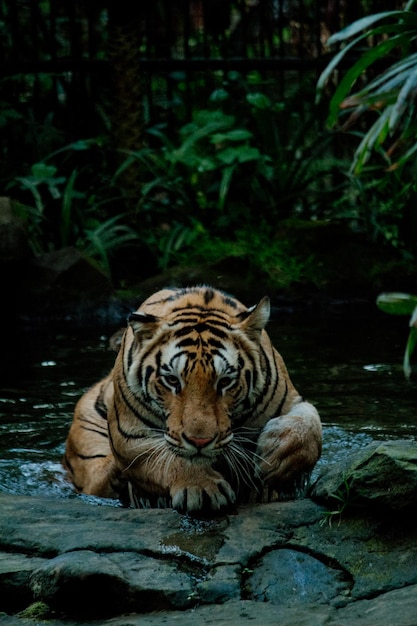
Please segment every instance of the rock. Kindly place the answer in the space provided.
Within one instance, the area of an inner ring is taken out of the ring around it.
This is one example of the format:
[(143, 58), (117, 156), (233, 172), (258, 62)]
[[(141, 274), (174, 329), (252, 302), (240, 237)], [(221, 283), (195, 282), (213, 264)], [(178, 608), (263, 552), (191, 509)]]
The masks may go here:
[(82, 311), (89, 307), (98, 307), (99, 303), (111, 300), (112, 286), (110, 281), (103, 272), (79, 251), (72, 247), (68, 247), (36, 257), (27, 267), (26, 279), (22, 286), (28, 298), (38, 315), (44, 312), (47, 316), (55, 315), (60, 311), (65, 311), (67, 316), (78, 310)]
[(396, 440), (398, 441), (375, 442), (352, 454), (344, 461), (331, 466), (321, 475), (313, 486), (310, 493), (311, 497), (318, 502), (327, 504), (340, 509), (350, 507), (370, 508), (374, 510), (385, 509), (399, 512), (417, 507), (417, 443), (407, 440)]
[(31, 326), (42, 320), (43, 325), (47, 325), (53, 320), (61, 323), (74, 321), (87, 327), (89, 320), (104, 324), (124, 322), (130, 303), (122, 303), (116, 298), (111, 280), (91, 259), (84, 257), (80, 251), (73, 247), (68, 247), (35, 256), (30, 246), (27, 229), (16, 208), (16, 204), (9, 197), (0, 197), (0, 270), (3, 299), (7, 306), (2, 307), (0, 314), (2, 325), (10, 329), (20, 321)]
[[(141, 626), (167, 624), (190, 626), (200, 623), (226, 626), (258, 624), (292, 626), (393, 626), (415, 626), (415, 602), (417, 587), (417, 530), (413, 515), (390, 513), (376, 516), (361, 509), (356, 516), (345, 516), (337, 523), (329, 524), (325, 508), (309, 499), (243, 506), (228, 515), (212, 519), (197, 519), (181, 515), (170, 509), (127, 509), (97, 498), (73, 497), (66, 499), (44, 498), (0, 493), (0, 535), (3, 541), (0, 556), (0, 610), (9, 613), (0, 615), (0, 625), (38, 626), (41, 622), (53, 626)], [(28, 617), (46, 605), (51, 608), (42, 618)], [(26, 608), (22, 617), (15, 615)]]
[(30, 582), (34, 597), (65, 613), (86, 616), (110, 615), (132, 610), (143, 613), (158, 609), (184, 609), (191, 605), (191, 599), (193, 595), (193, 583), (189, 574), (180, 571), (175, 562), (155, 560), (133, 552), (99, 553), (87, 550), (80, 550), (61, 555), (52, 559), (33, 572)]
[(349, 594), (349, 582), (342, 571), (335, 568), (331, 568), (313, 556), (299, 550), (282, 548), (267, 553), (257, 562), (253, 572), (249, 577), (246, 584), (246, 590), (251, 598), (260, 602), (270, 602), (274, 604), (290, 606), (304, 604), (327, 604), (340, 594)]
[(28, 243), (26, 230), (9, 197), (0, 197), (0, 266), (6, 264), (17, 263), (32, 257), (33, 256)]

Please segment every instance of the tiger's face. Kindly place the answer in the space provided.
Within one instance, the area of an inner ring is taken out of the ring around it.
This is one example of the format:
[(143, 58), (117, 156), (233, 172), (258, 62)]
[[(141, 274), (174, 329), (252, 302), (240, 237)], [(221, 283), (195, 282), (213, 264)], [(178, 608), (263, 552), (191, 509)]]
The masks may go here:
[(177, 455), (202, 462), (210, 462), (232, 445), (237, 429), (246, 418), (257, 401), (265, 382), (261, 364), (261, 350), (260, 345), (262, 329), (269, 316), (269, 302), (267, 298), (252, 310), (224, 312), (225, 307), (216, 312), (212, 305), (206, 309), (192, 306), (172, 311), (162, 318), (140, 311), (130, 315), (131, 347), (125, 354), (124, 366), (127, 386), (138, 405), (137, 410), (143, 422), (163, 437), (167, 446)]
[(165, 440), (177, 453), (187, 457), (212, 458), (233, 439), (232, 426), (233, 417), (241, 398), (246, 397), (247, 386), (242, 379), (242, 365), (239, 361), (239, 354), (232, 342), (223, 343), (221, 348), (211, 347), (209, 332), (192, 331), (187, 338), (187, 352), (183, 348), (184, 341), (173, 338), (159, 351), (157, 361), (150, 354), (144, 362), (144, 366), (149, 376), (146, 387), (147, 400), (165, 423)]

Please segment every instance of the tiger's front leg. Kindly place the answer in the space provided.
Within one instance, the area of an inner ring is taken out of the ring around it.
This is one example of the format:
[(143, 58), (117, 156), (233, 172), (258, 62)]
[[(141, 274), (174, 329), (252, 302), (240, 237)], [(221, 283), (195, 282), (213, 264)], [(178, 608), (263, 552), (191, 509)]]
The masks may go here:
[(269, 420), (260, 434), (257, 445), (257, 453), (259, 460), (257, 473), (263, 484), (262, 501), (278, 500), (282, 494), (293, 494), (298, 488), (303, 487), (305, 482), (319, 458), (321, 453), (322, 431), (320, 419), (317, 411), (313, 405), (307, 402), (301, 402), (294, 405), (288, 413)]
[(198, 468), (195, 463), (191, 463), (192, 478), (180, 478), (173, 483), (170, 488), (170, 493), (172, 500), (172, 507), (181, 512), (195, 513), (206, 511), (219, 512), (228, 508), (235, 503), (236, 499), (235, 493), (229, 483), (225, 480), (221, 474), (210, 467)]
[(146, 464), (134, 472), (129, 472), (127, 477), (131, 484), (134, 494), (133, 504), (150, 493), (168, 494), (173, 508), (182, 513), (219, 512), (228, 508), (235, 503), (236, 499), (235, 493), (231, 486), (220, 473), (215, 470), (208, 464), (198, 461), (177, 457), (169, 465), (169, 474), (165, 471), (163, 462), (159, 468), (153, 466), (152, 475), (147, 475)]

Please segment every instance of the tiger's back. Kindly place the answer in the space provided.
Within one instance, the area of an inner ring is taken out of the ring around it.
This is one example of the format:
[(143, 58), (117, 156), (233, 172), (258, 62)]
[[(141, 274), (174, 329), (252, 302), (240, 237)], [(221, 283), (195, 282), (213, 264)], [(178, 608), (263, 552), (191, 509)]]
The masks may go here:
[(292, 384), (281, 356), (272, 345), (265, 329), (269, 316), (269, 301), (264, 297), (256, 307), (248, 309), (233, 297), (209, 287), (196, 287), (184, 289), (165, 289), (148, 298), (136, 312), (131, 314), (114, 367), (108, 376), (86, 392), (77, 404), (68, 438), (64, 463), (77, 491), (107, 497), (119, 497), (129, 488), (132, 500), (138, 503), (142, 497), (153, 503), (165, 499), (180, 511), (220, 510), (231, 505), (258, 481), (263, 487), (264, 497), (271, 498), (307, 476), (319, 457), (321, 448), (321, 427), (318, 413), (312, 405), (302, 400)]

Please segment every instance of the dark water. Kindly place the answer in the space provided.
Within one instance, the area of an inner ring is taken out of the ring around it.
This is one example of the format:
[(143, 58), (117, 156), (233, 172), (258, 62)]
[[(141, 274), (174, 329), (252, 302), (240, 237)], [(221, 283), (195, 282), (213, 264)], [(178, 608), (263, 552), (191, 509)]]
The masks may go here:
[[(367, 318), (363, 320), (313, 320), (307, 315), (295, 320), (286, 316), (283, 321), (270, 323), (268, 331), (285, 360), (298, 391), (316, 405), (321, 414), (324, 430), (323, 455), (314, 473), (324, 466), (375, 440), (406, 438), (417, 440), (417, 376), (409, 382), (405, 381), (401, 365), (408, 330), (406, 318)], [(66, 481), (60, 462), (64, 449), (64, 443), (76, 400), (84, 391), (111, 368), (115, 355), (108, 347), (108, 339), (114, 329), (105, 332), (101, 329), (81, 333), (77, 331), (60, 334), (53, 331), (31, 332), (20, 336), (13, 351), (5, 358), (1, 371), (0, 408), (0, 490), (18, 494), (45, 495), (61, 498), (73, 497), (73, 491)]]

